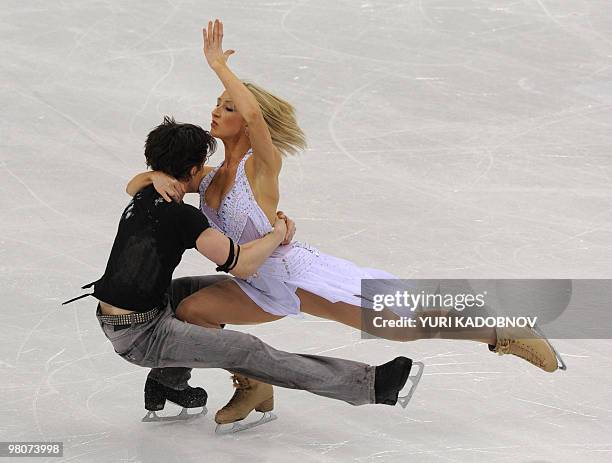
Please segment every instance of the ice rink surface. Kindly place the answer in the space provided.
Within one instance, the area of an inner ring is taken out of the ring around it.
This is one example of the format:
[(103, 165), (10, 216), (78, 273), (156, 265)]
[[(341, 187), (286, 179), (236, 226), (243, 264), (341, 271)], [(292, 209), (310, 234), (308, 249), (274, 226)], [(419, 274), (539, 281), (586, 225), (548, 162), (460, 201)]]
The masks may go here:
[[(294, 103), (310, 149), (284, 162), (280, 206), (298, 223), (298, 238), (334, 255), (410, 278), (612, 278), (612, 156), (612, 3), (604, 0), (460, 0), (168, 1), (3, 1), (0, 37), (1, 150), (0, 157), (0, 339), (0, 441), (64, 441), (64, 457), (52, 462), (338, 462), (608, 462), (612, 454), (612, 342), (608, 340), (556, 340), (569, 371), (546, 374), (517, 359), (492, 355), (480, 344), (434, 340), (405, 343), (363, 339), (351, 328), (308, 316), (245, 329), (276, 347), (293, 351), (340, 356), (376, 364), (401, 354), (425, 361), (428, 369), (409, 409), (373, 406), (355, 407), (294, 390), (276, 390), (277, 421), (232, 437), (215, 437), (212, 415), (233, 393), (227, 371), (195, 371), (192, 383), (208, 389), (210, 416), (186, 423), (142, 424), (144, 370), (119, 359), (94, 318), (95, 301), (89, 298), (60, 309), (60, 302), (81, 293), (79, 287), (102, 275), (120, 214), (129, 200), (124, 190), (129, 177), (144, 169), (143, 144), (147, 132), (167, 114), (209, 128), (211, 110), (222, 87), (201, 55), (201, 25), (214, 16), (225, 20), (225, 46), (236, 50), (229, 63), (239, 76), (259, 83)], [(213, 273), (214, 268), (193, 251), (187, 252), (176, 276)], [(223, 157), (222, 145), (211, 161), (216, 165)]]

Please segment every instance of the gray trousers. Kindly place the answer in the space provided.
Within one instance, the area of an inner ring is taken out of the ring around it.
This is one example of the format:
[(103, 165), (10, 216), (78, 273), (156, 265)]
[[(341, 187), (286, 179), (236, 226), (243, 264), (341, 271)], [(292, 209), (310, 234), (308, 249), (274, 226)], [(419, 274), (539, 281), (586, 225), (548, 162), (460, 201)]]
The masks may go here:
[(245, 375), (270, 384), (287, 388), (304, 390), (319, 395), (344, 401), (353, 405), (375, 403), (374, 383), (375, 367), (359, 362), (323, 356), (290, 353), (274, 349), (256, 337), (246, 333), (225, 329), (206, 328), (184, 322), (176, 318), (173, 310), (183, 298), (205, 286), (219, 280), (214, 277), (188, 277), (173, 280), (168, 304), (156, 318), (144, 323), (133, 323), (127, 328), (116, 330), (114, 326), (101, 321), (99, 309), (97, 313), (100, 326), (118, 354), (127, 361), (138, 366), (153, 368), (150, 377), (163, 379), (166, 385), (185, 383), (190, 374), (189, 368), (220, 368)]

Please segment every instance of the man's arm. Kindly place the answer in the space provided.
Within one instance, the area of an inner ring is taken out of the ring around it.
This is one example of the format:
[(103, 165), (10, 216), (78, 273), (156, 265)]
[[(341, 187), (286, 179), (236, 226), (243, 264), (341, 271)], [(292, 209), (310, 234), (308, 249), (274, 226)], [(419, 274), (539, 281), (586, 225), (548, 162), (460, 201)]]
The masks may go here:
[[(285, 220), (278, 217), (271, 232), (263, 237), (240, 246), (240, 252), (237, 264), (230, 272), (233, 275), (240, 278), (247, 278), (256, 272), (259, 267), (272, 253), (281, 243), (285, 238), (287, 230)], [(196, 241), (196, 249), (203, 255), (218, 265), (224, 264), (228, 260), (230, 241), (226, 236), (215, 229), (208, 228), (199, 235)], [(238, 246), (234, 244), (234, 255), (236, 255)]]

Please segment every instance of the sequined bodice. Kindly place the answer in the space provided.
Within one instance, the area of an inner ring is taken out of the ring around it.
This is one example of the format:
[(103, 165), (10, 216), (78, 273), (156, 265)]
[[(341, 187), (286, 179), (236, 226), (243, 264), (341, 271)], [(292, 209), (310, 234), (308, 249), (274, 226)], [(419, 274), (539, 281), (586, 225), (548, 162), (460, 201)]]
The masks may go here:
[(204, 177), (199, 187), (200, 199), (200, 209), (207, 217), (212, 227), (222, 232), (240, 244), (259, 238), (272, 230), (267, 217), (255, 199), (245, 172), (245, 161), (253, 154), (250, 148), (238, 165), (235, 181), (231, 189), (221, 201), (217, 211), (206, 204), (205, 192), (223, 162)]
[[(222, 200), (217, 211), (206, 204), (205, 192), (221, 164), (203, 178), (199, 188), (201, 209), (208, 219), (211, 226), (230, 237), (237, 243), (242, 244), (257, 239), (270, 232), (272, 228), (267, 217), (256, 201), (245, 173), (245, 163), (252, 153), (250, 149), (240, 162), (236, 174), (235, 182), (231, 189)], [(288, 245), (282, 245), (275, 249), (268, 259), (261, 265), (256, 274), (245, 281), (258, 286), (260, 290), (270, 295), (279, 291), (293, 294), (295, 289), (290, 290), (284, 285), (267, 285), (267, 281), (276, 280), (285, 281), (297, 278), (307, 272), (313, 262), (319, 255), (319, 251), (305, 243), (293, 241)]]

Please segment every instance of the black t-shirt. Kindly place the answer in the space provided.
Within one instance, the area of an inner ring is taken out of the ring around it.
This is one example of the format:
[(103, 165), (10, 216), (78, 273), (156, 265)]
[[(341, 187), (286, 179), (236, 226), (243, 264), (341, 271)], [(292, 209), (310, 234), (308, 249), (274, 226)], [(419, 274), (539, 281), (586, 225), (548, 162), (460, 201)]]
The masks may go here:
[(155, 190), (152, 185), (138, 192), (123, 212), (105, 272), (101, 279), (95, 282), (93, 297), (116, 307), (140, 312), (144, 312), (163, 305), (165, 295), (170, 285), (173, 272), (180, 262), (185, 249), (195, 248), (197, 237), (210, 226), (205, 216), (196, 208), (188, 204), (165, 201)]

